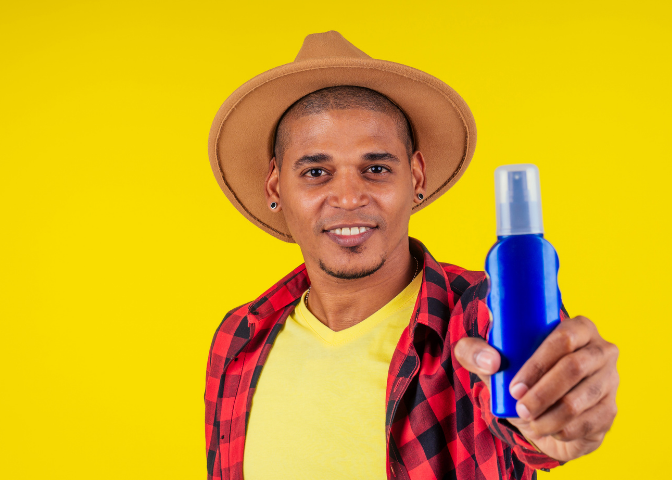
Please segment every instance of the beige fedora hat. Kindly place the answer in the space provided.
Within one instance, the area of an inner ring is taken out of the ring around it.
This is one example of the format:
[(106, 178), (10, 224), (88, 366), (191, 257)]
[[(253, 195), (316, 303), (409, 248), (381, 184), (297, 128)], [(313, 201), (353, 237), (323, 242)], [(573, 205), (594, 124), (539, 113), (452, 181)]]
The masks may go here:
[(473, 155), (476, 142), (476, 127), (471, 111), (463, 99), (444, 82), (422, 71), (393, 62), (373, 59), (353, 45), (336, 31), (308, 35), (294, 61), (267, 71), (253, 78), (234, 91), (219, 108), (211, 128), (209, 138), (209, 159), (217, 181), (226, 196), (245, 217), (270, 234), (286, 242), (294, 242), (281, 212), (273, 212), (267, 206), (264, 191), (264, 184), (273, 151), (275, 129), (284, 111), (303, 96), (326, 87), (348, 85), (365, 87), (382, 93), (403, 110), (410, 122), (417, 150), (422, 152), (426, 162), (427, 194), (422, 202), (412, 207), (414, 213), (427, 206), (456, 183), (466, 169)]

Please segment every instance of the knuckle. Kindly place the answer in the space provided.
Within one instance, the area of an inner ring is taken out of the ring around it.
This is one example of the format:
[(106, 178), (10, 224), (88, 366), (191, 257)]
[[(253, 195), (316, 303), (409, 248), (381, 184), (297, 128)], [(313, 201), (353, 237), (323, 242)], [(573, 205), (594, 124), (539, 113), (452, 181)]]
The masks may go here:
[(569, 396), (565, 396), (560, 400), (562, 408), (567, 416), (572, 418), (578, 415), (581, 411), (581, 405), (579, 401), (575, 398)]
[(566, 370), (568, 375), (572, 378), (579, 378), (583, 377), (585, 367), (585, 363), (578, 356), (574, 355), (564, 359), (564, 369)]
[(618, 386), (620, 383), (620, 373), (619, 375), (618, 371), (614, 370), (613, 373), (613, 382), (615, 387), (619, 387)]
[(605, 348), (608, 356), (614, 360), (618, 359), (620, 351), (618, 347), (615, 344), (608, 342)]
[(587, 354), (593, 359), (600, 359), (604, 357), (605, 355), (605, 351), (603, 347), (597, 344), (593, 344), (589, 346), (589, 347), (585, 349)]
[(576, 342), (576, 335), (573, 331), (568, 328), (566, 328), (559, 332), (557, 341), (559, 345), (563, 352), (569, 353), (574, 351)]
[(539, 379), (537, 378), (541, 378), (546, 372), (546, 369), (542, 364), (537, 361), (532, 361), (534, 362), (530, 362), (530, 368), (532, 372), (533, 377)]
[(546, 373), (547, 369), (535, 356), (533, 356), (525, 362), (524, 366), (520, 369), (516, 377), (518, 381), (522, 381), (528, 385), (533, 385)]
[(597, 382), (590, 385), (589, 385), (587, 393), (588, 398), (592, 400), (600, 399), (603, 395), (604, 391), (604, 387), (602, 383), (601, 382)]
[(597, 327), (594, 322), (593, 322), (588, 318), (584, 316), (579, 316), (582, 326), (592, 333), (598, 332), (597, 331)]
[(594, 425), (592, 421), (588, 420), (584, 420), (586, 421), (581, 422), (581, 425), (580, 430), (582, 434), (583, 437), (587, 436), (592, 433), (594, 429)]
[(578, 328), (584, 328), (588, 327), (590, 322), (586, 317), (581, 315), (578, 315), (572, 319)]
[(611, 420), (611, 424), (612, 423), (615, 418), (618, 412), (618, 408), (615, 402), (611, 402), (609, 409), (609, 416)]

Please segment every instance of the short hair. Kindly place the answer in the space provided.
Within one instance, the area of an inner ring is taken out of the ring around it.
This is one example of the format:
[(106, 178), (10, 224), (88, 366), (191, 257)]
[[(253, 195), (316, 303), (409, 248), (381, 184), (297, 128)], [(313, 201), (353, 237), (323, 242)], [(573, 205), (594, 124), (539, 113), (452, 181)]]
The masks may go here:
[(409, 159), (409, 163), (414, 150), (414, 140), (410, 123), (402, 110), (383, 94), (365, 87), (353, 86), (336, 86), (321, 89), (304, 96), (293, 104), (284, 112), (279, 121), (274, 135), (274, 154), (279, 169), (289, 140), (288, 124), (291, 120), (300, 118), (307, 115), (315, 114), (330, 110), (363, 109), (380, 112), (389, 115), (396, 123), (399, 135), (406, 148)]

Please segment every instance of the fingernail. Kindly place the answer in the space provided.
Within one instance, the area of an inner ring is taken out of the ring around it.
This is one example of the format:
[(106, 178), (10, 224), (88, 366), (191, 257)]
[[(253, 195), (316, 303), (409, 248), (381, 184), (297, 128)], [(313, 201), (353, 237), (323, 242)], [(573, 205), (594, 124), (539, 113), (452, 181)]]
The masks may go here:
[(488, 371), (492, 370), (494, 363), (494, 358), (490, 353), (486, 351), (482, 351), (477, 355), (476, 360), (477, 365), (484, 370)]
[(520, 418), (523, 418), (524, 420), (528, 420), (531, 416), (529, 411), (524, 405), (519, 402), (516, 405), (516, 410)]
[(518, 399), (522, 398), (528, 390), (528, 388), (525, 384), (521, 382), (514, 385), (510, 388), (510, 392), (513, 397), (518, 400)]

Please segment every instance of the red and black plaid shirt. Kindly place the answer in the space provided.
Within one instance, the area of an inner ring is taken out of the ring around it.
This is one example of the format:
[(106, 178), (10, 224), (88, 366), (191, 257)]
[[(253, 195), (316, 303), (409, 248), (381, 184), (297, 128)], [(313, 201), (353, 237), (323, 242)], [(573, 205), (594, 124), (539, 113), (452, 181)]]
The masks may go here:
[[(484, 272), (466, 270), (457, 266), (436, 261), (421, 242), (410, 237), (410, 250), (419, 260), (424, 259), (422, 284), (409, 325), (402, 333), (390, 363), (386, 393), (386, 414), (387, 462), (387, 478), (416, 480), (471, 479), (536, 479), (536, 470), (556, 467), (558, 462), (539, 452), (509, 423), (491, 415), (489, 390), (478, 377), (464, 369), (455, 359), (452, 352), (457, 341), (465, 336), (485, 338), (489, 325), (489, 315), (485, 301), (488, 286)], [(251, 403), (261, 371), (278, 333), (310, 283), (305, 266), (301, 265), (254, 301), (236, 308), (227, 314), (214, 335), (207, 365), (205, 400), (206, 447), (208, 479), (242, 480), (245, 438)], [(563, 307), (561, 319), (569, 317)]]

